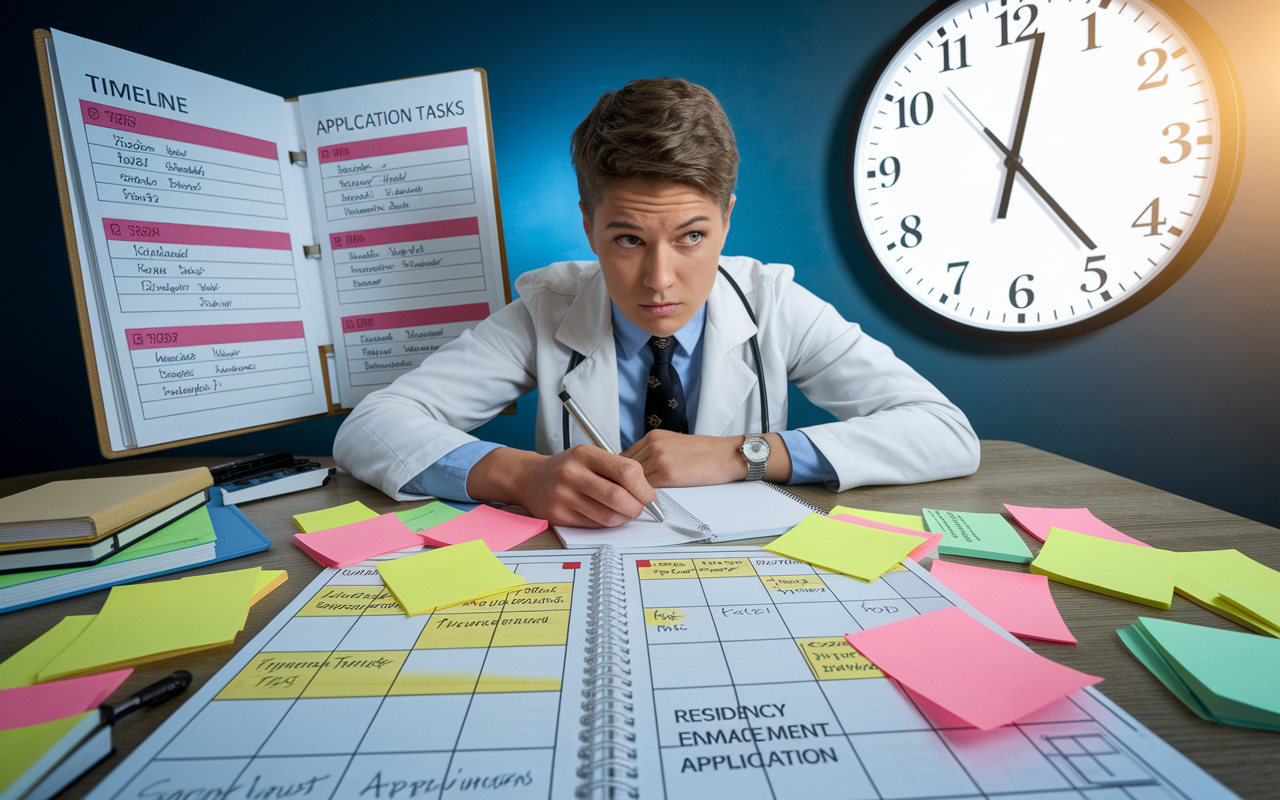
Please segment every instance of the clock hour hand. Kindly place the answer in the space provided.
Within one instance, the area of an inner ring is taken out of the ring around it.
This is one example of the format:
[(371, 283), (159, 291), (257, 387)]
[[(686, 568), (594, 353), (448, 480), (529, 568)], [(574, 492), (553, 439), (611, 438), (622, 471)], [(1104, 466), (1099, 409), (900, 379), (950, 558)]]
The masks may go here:
[[(1021, 149), (1044, 41), (1044, 33), (1038, 32), (1032, 36), (1034, 42), (1020, 109), (1011, 150), (1013, 159), (1021, 159)], [(1005, 220), (1011, 196), (1015, 173), (1015, 169), (1006, 165), (1006, 175), (1000, 202), (997, 218)]]
[(1067, 213), (1048, 193), (1030, 173), (1021, 162), (1020, 158), (1013, 153), (991, 130), (987, 128), (963, 102), (953, 90), (947, 89), (972, 118), (991, 141), (1005, 155), (1005, 164), (1010, 176), (1016, 172), (1021, 174), (1031, 187), (1050, 207), (1089, 250), (1096, 249), (1096, 245), (1084, 232)]

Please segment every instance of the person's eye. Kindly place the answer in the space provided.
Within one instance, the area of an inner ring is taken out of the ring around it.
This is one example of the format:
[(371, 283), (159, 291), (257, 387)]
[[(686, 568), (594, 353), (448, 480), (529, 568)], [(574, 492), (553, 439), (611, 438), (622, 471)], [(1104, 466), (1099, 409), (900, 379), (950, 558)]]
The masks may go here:
[(696, 245), (705, 237), (705, 233), (701, 231), (690, 231), (683, 237), (687, 243)]
[(632, 248), (637, 247), (643, 244), (642, 240), (636, 236), (629, 234), (624, 234), (614, 239), (617, 243), (626, 248)]

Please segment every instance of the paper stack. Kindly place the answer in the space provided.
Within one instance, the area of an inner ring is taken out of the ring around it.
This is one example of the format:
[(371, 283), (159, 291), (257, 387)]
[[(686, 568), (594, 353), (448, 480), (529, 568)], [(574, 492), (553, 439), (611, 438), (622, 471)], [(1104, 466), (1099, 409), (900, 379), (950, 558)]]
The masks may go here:
[(1117, 631), (1125, 645), (1166, 687), (1195, 713), (1204, 719), (1230, 725), (1280, 732), (1280, 658), (1280, 639), (1150, 618), (1140, 618), (1137, 624)]

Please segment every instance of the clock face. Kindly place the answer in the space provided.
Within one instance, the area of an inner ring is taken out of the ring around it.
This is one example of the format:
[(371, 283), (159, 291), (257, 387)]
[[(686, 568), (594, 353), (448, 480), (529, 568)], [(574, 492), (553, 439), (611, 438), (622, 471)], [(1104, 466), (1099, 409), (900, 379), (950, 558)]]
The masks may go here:
[(1098, 0), (1092, 3), (1039, 0), (965, 0), (937, 4), (918, 17), (889, 50), (869, 82), (851, 133), (847, 185), (854, 221), (869, 256), (894, 290), (935, 321), (984, 338), (1044, 340), (1079, 333), (1113, 321), (1148, 302), (1184, 273), (1217, 231), (1238, 182), (1243, 154), (1237, 84), (1220, 43), (1194, 12), (1177, 0)]

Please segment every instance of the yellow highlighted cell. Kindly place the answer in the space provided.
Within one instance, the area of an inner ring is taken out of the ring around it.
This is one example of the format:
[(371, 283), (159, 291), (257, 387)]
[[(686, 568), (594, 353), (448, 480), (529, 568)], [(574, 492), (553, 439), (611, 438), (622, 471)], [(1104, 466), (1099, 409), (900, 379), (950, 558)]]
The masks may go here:
[(296, 616), (358, 616), (364, 613), (369, 604), (385, 593), (385, 586), (348, 586), (332, 585), (324, 587), (318, 592), (297, 612)]
[(698, 573), (692, 559), (669, 559), (665, 560), (650, 560), (647, 566), (637, 566), (638, 575), (641, 580), (656, 579), (696, 578)]
[(303, 693), (303, 697), (361, 697), (385, 695), (399, 672), (408, 653), (404, 651), (353, 651), (331, 653)]
[(541, 645), (566, 645), (570, 613), (566, 611), (523, 611), (517, 612), (507, 611), (502, 614), (491, 647), (507, 647)]
[(702, 578), (755, 576), (756, 573), (750, 561), (744, 557), (740, 559), (693, 559), (698, 576)]
[(667, 626), (682, 625), (686, 615), (684, 610), (680, 608), (645, 608), (645, 624), (651, 626)]
[(787, 595), (822, 594), (828, 591), (825, 584), (818, 575), (810, 574), (808, 575), (762, 576), (761, 579), (767, 590)]
[(491, 674), (487, 673), (482, 675), (475, 691), (479, 693), (532, 692), (561, 691), (561, 682), (559, 678), (541, 678), (513, 675)]
[(815, 677), (819, 680), (838, 680), (885, 677), (884, 673), (876, 667), (842, 637), (795, 638), (797, 645), (800, 649)]
[(405, 612), (390, 592), (384, 587), (375, 587), (381, 589), (377, 597), (370, 602), (364, 613), (365, 616), (376, 616), (393, 615), (404, 616)]
[(456, 613), (451, 612), (435, 612), (431, 616), (415, 644), (414, 649), (484, 648), (490, 646), (498, 625), (500, 613)]
[(506, 595), (505, 611), (565, 610), (569, 608), (572, 591), (572, 583), (542, 583), (528, 585)]
[(221, 700), (258, 699), (294, 699), (300, 696), (312, 678), (332, 654), (325, 652), (259, 653), (231, 680), (215, 698)]
[(393, 696), (418, 695), (470, 694), (476, 689), (477, 675), (473, 673), (439, 673), (433, 674), (411, 673), (401, 673), (388, 695)]

